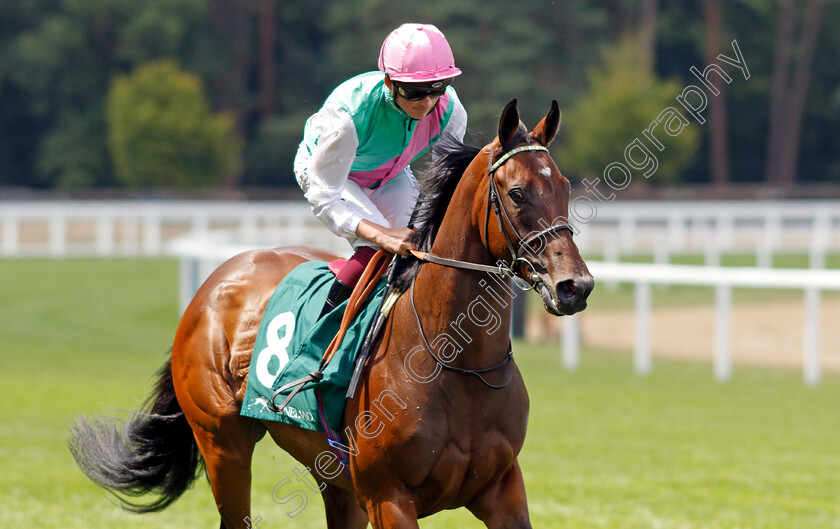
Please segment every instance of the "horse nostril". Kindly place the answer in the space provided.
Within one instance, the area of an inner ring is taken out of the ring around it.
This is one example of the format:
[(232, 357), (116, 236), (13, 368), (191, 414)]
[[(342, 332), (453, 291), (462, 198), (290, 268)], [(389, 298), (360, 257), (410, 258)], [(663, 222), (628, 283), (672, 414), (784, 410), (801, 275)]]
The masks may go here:
[(577, 293), (577, 287), (574, 280), (570, 279), (557, 284), (557, 293), (560, 298), (566, 299), (570, 299), (575, 297)]

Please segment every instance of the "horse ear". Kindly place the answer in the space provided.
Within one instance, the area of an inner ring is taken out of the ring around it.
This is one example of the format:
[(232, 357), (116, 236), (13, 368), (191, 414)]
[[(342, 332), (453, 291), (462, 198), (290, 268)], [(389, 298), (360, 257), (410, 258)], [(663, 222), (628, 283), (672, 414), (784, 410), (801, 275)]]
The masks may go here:
[(554, 138), (559, 128), (562, 115), (556, 100), (553, 100), (549, 112), (543, 119), (534, 129), (531, 134), (538, 142), (547, 147)]
[(504, 146), (511, 140), (519, 128), (520, 122), (516, 98), (512, 98), (507, 104), (502, 111), (499, 124), (498, 136), (501, 145)]

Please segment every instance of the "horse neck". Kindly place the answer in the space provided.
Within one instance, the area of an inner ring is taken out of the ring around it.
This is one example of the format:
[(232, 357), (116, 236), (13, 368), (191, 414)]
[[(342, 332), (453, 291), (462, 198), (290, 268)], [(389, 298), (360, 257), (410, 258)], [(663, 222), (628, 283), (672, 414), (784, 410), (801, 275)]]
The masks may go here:
[[(428, 264), (423, 266), (415, 282), (415, 298), (418, 311), (423, 316), (423, 324), (428, 338), (445, 333), (459, 342), (470, 355), (463, 354), (452, 364), (478, 367), (480, 359), (491, 361), (500, 359), (507, 350), (511, 319), (512, 289), (509, 281), (494, 274)], [(443, 257), (476, 263), (494, 264), (494, 258), (483, 245), (479, 226), (483, 221), (486, 187), (482, 187), (483, 179), (465, 173), (451, 200), (430, 252)]]

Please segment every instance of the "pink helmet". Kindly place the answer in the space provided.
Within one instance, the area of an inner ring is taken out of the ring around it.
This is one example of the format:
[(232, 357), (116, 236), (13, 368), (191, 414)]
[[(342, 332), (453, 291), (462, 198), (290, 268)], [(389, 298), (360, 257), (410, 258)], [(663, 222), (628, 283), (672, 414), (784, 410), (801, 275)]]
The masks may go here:
[(401, 25), (386, 37), (380, 52), (378, 67), (393, 80), (414, 83), (423, 83), (451, 78), (461, 74), (461, 70), (456, 67), (451, 49), (444, 35), (434, 25), (424, 24), (409, 23)]

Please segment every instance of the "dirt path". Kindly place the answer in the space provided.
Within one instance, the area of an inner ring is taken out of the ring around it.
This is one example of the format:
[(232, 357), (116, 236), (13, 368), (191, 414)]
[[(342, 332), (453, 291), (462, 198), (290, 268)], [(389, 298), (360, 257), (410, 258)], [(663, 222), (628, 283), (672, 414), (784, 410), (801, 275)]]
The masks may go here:
[[(775, 302), (757, 304), (735, 303), (732, 308), (731, 331), (732, 360), (734, 364), (775, 365), (802, 368), (804, 309), (802, 303)], [(651, 343), (654, 356), (712, 360), (715, 340), (714, 321), (715, 315), (713, 307), (680, 307), (653, 310), (651, 321)], [(633, 350), (635, 335), (635, 322), (633, 311), (586, 311), (580, 315), (582, 340), (585, 345), (626, 350)], [(840, 300), (823, 300), (821, 307), (821, 364), (826, 371), (840, 372)], [(539, 323), (530, 325), (530, 333), (540, 334)]]

